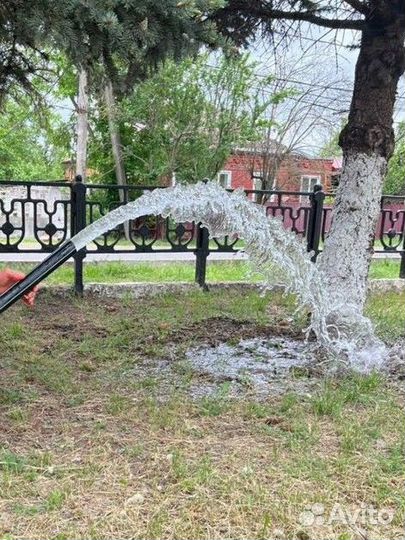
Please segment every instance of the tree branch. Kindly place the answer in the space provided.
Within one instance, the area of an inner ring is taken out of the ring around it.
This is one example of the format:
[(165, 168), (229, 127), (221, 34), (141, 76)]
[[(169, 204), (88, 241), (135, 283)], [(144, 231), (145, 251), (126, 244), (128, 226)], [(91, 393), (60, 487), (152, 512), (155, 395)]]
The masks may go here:
[(367, 15), (369, 12), (369, 8), (366, 3), (360, 0), (345, 0), (345, 2), (357, 11), (362, 14)]
[(289, 20), (301, 22), (307, 22), (312, 23), (318, 26), (335, 29), (342, 29), (363, 30), (365, 24), (364, 20), (338, 19), (330, 19), (318, 16), (313, 13), (308, 11), (300, 12), (286, 11), (273, 9), (263, 6), (261, 7), (248, 7), (249, 15), (253, 15), (264, 19)]

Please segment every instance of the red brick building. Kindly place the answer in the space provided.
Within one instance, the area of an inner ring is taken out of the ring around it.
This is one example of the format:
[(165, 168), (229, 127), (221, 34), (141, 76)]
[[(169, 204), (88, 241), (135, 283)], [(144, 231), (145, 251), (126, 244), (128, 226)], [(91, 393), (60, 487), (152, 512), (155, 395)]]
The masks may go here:
[[(312, 191), (315, 184), (322, 184), (326, 192), (333, 192), (341, 167), (341, 162), (337, 159), (311, 158), (298, 154), (291, 154), (281, 162), (276, 173), (273, 188), (280, 191)], [(261, 178), (265, 167), (263, 158), (258, 154), (248, 150), (236, 150), (227, 161), (217, 176), (222, 186), (229, 188), (262, 189), (262, 183)]]

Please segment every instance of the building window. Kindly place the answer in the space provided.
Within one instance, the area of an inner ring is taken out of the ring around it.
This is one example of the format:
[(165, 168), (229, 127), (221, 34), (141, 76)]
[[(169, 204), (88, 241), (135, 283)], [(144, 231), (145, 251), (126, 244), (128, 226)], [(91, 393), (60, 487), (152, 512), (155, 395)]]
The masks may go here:
[[(301, 182), (300, 191), (305, 192), (313, 192), (315, 185), (317, 185), (321, 183), (321, 178), (318, 174), (318, 176), (308, 175), (304, 175), (306, 176), (301, 176)], [(305, 195), (300, 197), (301, 202), (302, 200), (306, 199)]]
[(339, 186), (341, 174), (339, 173), (340, 174), (335, 174), (331, 176), (331, 191), (332, 193), (336, 193), (338, 186)]
[(301, 191), (308, 192), (312, 192), (315, 186), (315, 185), (320, 184), (321, 178), (320, 176), (302, 176), (301, 179)]
[(232, 175), (231, 171), (220, 171), (218, 174), (218, 181), (221, 186), (226, 189), (230, 189), (231, 187), (232, 179)]

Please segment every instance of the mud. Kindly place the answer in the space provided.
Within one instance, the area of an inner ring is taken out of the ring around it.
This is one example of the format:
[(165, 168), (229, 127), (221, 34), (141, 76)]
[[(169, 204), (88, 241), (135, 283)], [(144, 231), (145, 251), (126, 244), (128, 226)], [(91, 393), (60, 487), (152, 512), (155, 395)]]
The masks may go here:
[(205, 385), (208, 391), (210, 386), (218, 386), (225, 383), (230, 394), (237, 395), (245, 392), (249, 392), (259, 395), (277, 394), (284, 393), (291, 388), (305, 390), (313, 373), (312, 368), (315, 360), (309, 352), (304, 342), (295, 340), (289, 338), (272, 336), (264, 339), (260, 338), (241, 340), (237, 345), (221, 344), (214, 347), (203, 346), (189, 350), (186, 354), (187, 360), (195, 375), (205, 380)]

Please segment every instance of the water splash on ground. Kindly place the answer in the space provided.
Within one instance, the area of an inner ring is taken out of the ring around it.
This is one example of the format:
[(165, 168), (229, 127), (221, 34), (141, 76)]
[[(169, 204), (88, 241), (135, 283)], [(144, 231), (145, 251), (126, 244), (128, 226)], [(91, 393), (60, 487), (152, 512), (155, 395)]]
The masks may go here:
[(228, 192), (213, 182), (155, 190), (144, 194), (135, 201), (120, 207), (92, 224), (71, 239), (78, 251), (96, 238), (126, 221), (147, 215), (171, 216), (177, 222), (200, 222), (209, 229), (211, 237), (237, 236), (245, 241), (245, 250), (255, 271), (260, 272), (271, 287), (275, 268), (281, 276), (288, 290), (297, 296), (299, 306), (309, 310), (312, 315), (306, 334), (316, 334), (318, 344), (335, 360), (359, 371), (365, 372), (381, 367), (387, 354), (384, 344), (375, 337), (371, 321), (359, 313), (358, 306), (350, 304), (343, 291), (333, 291), (332, 296), (324, 285), (326, 280), (318, 266), (313, 264), (304, 244), (293, 232), (285, 229), (280, 219), (266, 216), (264, 208), (249, 201), (243, 191)]
[(194, 374), (218, 386), (222, 384), (229, 384), (229, 392), (238, 394), (242, 390), (250, 390), (259, 395), (268, 395), (270, 388), (272, 394), (285, 392), (293, 380), (303, 379), (305, 383), (315, 358), (303, 341), (287, 339), (282, 337), (265, 338), (258, 338), (240, 341), (237, 345), (223, 344), (213, 347), (203, 346), (188, 350), (186, 354), (187, 361)]

